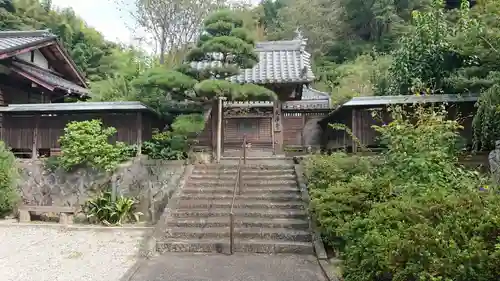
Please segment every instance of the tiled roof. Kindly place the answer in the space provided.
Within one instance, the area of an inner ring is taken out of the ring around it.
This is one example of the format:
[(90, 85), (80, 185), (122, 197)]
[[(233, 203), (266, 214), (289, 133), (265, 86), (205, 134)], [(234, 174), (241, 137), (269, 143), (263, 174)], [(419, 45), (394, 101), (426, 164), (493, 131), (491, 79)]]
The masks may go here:
[(478, 95), (463, 95), (445, 94), (440, 95), (410, 95), (388, 96), (379, 96), (357, 97), (352, 98), (352, 99), (341, 106), (346, 107), (365, 106), (378, 105), (401, 104), (426, 103), (444, 103), (449, 102), (453, 103), (462, 102), (474, 102), (478, 100)]
[(34, 65), (27, 62), (13, 61), (11, 69), (16, 72), (24, 76), (32, 77), (48, 84), (55, 88), (58, 88), (67, 91), (79, 94), (87, 95), (90, 93), (89, 90), (80, 86), (61, 77), (54, 73), (40, 68)]
[[(286, 41), (269, 41), (256, 43), (255, 50), (259, 57), (259, 61), (252, 69), (243, 69), (239, 75), (233, 76), (227, 79), (233, 82), (240, 83), (270, 84), (275, 83), (301, 83), (312, 82), (315, 78), (311, 68), (310, 57), (312, 56), (305, 50), (306, 40), (288, 40)], [(210, 66), (220, 66), (221, 62), (191, 62), (191, 66), (196, 69), (203, 69)]]
[(304, 85), (302, 95), (302, 99), (300, 100), (330, 100), (330, 96), (328, 93), (324, 92), (305, 86)]
[(320, 123), (325, 124), (336, 117), (339, 113), (349, 110), (354, 107), (358, 107), (373, 108), (395, 104), (404, 104), (408, 105), (415, 104), (444, 103), (459, 103), (466, 102), (475, 103), (478, 99), (480, 95), (474, 94), (461, 95), (451, 94), (445, 94), (439, 95), (409, 95), (387, 96), (375, 96), (355, 97), (335, 109), (327, 116), (320, 121)]
[(311, 88), (307, 86), (303, 86), (302, 96), (301, 100), (291, 101), (284, 102), (282, 105), (282, 109), (287, 110), (299, 110), (330, 109), (331, 105), (330, 101), (330, 97), (328, 93), (322, 92)]
[(148, 107), (141, 103), (131, 101), (133, 102), (86, 102), (64, 103), (53, 103), (31, 104), (11, 104), (7, 106), (0, 107), (0, 112), (47, 112), (70, 111), (102, 111), (106, 110), (115, 111), (152, 111)]
[(40, 31), (0, 31), (0, 54), (5, 53), (26, 47), (36, 45), (48, 41), (56, 39), (56, 36), (48, 31), (44, 30)]

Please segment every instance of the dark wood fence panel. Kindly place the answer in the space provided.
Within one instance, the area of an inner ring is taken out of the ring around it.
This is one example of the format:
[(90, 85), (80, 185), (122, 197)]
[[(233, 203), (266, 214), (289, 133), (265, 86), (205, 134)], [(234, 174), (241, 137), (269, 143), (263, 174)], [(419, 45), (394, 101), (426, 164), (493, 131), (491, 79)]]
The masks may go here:
[(153, 126), (157, 127), (161, 127), (161, 123), (145, 113), (139, 120), (141, 122), (139, 125), (137, 117), (138, 113), (113, 113), (105, 112), (103, 113), (80, 113), (76, 114), (68, 113), (64, 114), (24, 115), (4, 114), (4, 119), (2, 131), (2, 138), (9, 147), (20, 150), (31, 150), (33, 146), (33, 139), (35, 128), (37, 128), (37, 143), (36, 147), (39, 149), (51, 149), (60, 147), (58, 140), (64, 133), (64, 129), (67, 124), (72, 121), (80, 121), (97, 119), (102, 121), (105, 127), (114, 127), (118, 132), (109, 140), (113, 142), (120, 141), (129, 144), (135, 144), (139, 141), (138, 132), (142, 132), (141, 141), (150, 139)]

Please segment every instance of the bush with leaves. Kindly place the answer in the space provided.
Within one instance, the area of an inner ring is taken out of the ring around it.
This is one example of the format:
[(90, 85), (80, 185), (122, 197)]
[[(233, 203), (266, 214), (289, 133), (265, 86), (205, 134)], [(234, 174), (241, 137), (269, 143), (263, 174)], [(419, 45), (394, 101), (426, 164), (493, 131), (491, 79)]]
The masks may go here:
[(115, 144), (110, 143), (109, 140), (116, 132), (116, 128), (110, 127), (104, 128), (100, 120), (91, 120), (87, 121), (75, 121), (68, 123), (64, 130), (64, 134), (60, 139), (61, 150), (62, 154), (59, 158), (60, 165), (67, 171), (80, 167), (89, 167), (106, 171), (112, 171), (116, 168), (118, 164), (128, 159), (133, 149), (123, 143), (119, 142)]
[(460, 127), (457, 121), (446, 119), (447, 113), (442, 109), (417, 106), (410, 111), (397, 107), (391, 109), (393, 121), (386, 125), (375, 127), (386, 146), (385, 151), (379, 157), (368, 160), (357, 156), (351, 157), (340, 154), (313, 157), (307, 164), (307, 175), (310, 183), (311, 207), (328, 242), (339, 250), (344, 261), (343, 266), (344, 280), (349, 281), (365, 281), (380, 280), (397, 281), (420, 280), (428, 281), (441, 280), (459, 281), (472, 280), (498, 280), (500, 264), (500, 196), (494, 188), (485, 188), (488, 179), (476, 172), (465, 169), (458, 162), (458, 131)]
[(12, 212), (18, 199), (16, 188), (16, 183), (17, 171), (16, 167), (15, 158), (12, 152), (7, 149), (4, 142), (0, 141), (0, 219)]
[(134, 211), (137, 202), (134, 199), (121, 196), (117, 196), (116, 200), (113, 201), (111, 192), (104, 192), (97, 195), (96, 197), (89, 200), (85, 203), (83, 210), (87, 217), (92, 222), (96, 222), (108, 225), (120, 225), (126, 222), (137, 222), (142, 214), (142, 213)]
[(173, 133), (169, 131), (163, 132), (156, 131), (153, 135), (151, 140), (144, 142), (143, 147), (143, 154), (148, 155), (152, 159), (175, 160), (183, 160), (187, 158), (188, 144), (187, 137), (183, 135)]
[(377, 191), (373, 181), (376, 164), (375, 159), (369, 157), (355, 156), (350, 156), (344, 153), (334, 153), (331, 155), (320, 155), (309, 158), (306, 162), (306, 177), (308, 178), (309, 190), (311, 199), (310, 204), (310, 208), (322, 232), (325, 242), (329, 245), (338, 249), (343, 249), (345, 242), (339, 229), (347, 222), (360, 213), (369, 211), (372, 202), (381, 200), (378, 197), (383, 193)]

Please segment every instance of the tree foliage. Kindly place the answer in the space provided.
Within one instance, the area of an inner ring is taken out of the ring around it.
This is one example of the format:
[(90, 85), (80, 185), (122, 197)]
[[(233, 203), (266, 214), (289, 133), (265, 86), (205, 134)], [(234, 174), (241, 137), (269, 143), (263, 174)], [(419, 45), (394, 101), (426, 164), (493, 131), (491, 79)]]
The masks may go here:
[(343, 260), (343, 278), (347, 281), (361, 281), (384, 280), (396, 281), (419, 280), (433, 281), (438, 280), (495, 280), (499, 278), (497, 269), (500, 265), (499, 237), (500, 221), (498, 217), (500, 198), (497, 187), (487, 187), (488, 180), (482, 176), (461, 166), (458, 161), (460, 125), (456, 120), (447, 120), (447, 112), (439, 108), (425, 108), (418, 106), (411, 115), (397, 107), (392, 109), (393, 121), (384, 126), (376, 127), (387, 147), (379, 157), (353, 156), (337, 153), (330, 156), (314, 156), (307, 163), (307, 175), (311, 197), (311, 208), (327, 242), (339, 251)]
[[(135, 0), (132, 9), (129, 11), (136, 22), (146, 34), (153, 36), (153, 40), (159, 57), (160, 64), (171, 63), (177, 58), (174, 56), (167, 56), (168, 53), (182, 53), (191, 42), (195, 41), (200, 32), (203, 19), (211, 13), (222, 7), (226, 1), (222, 0)], [(121, 6), (127, 1), (118, 1)]]
[(201, 81), (196, 85), (195, 90), (198, 95), (207, 99), (211, 99), (218, 96), (223, 96), (233, 100), (264, 99), (271, 99), (275, 98), (275, 94), (271, 91), (257, 85), (241, 87), (243, 86), (229, 81), (226, 79), (238, 73), (240, 69), (251, 68), (258, 62), (258, 57), (254, 50), (255, 46), (254, 38), (250, 34), (249, 30), (245, 28), (243, 20), (234, 12), (230, 10), (220, 10), (207, 18), (204, 22), (204, 28), (196, 47), (191, 50), (187, 56), (187, 61), (192, 62), (201, 62), (205, 63), (206, 67), (194, 72)]
[(15, 158), (12, 152), (6, 147), (4, 142), (0, 141), (0, 218), (4, 217), (12, 212), (19, 199), (16, 188), (16, 181), (18, 176), (16, 167)]
[(124, 143), (118, 142), (114, 144), (109, 142), (109, 138), (116, 134), (116, 129), (112, 127), (105, 128), (100, 120), (90, 120), (88, 121), (73, 121), (67, 124), (64, 130), (64, 134), (59, 140), (62, 154), (59, 158), (59, 163), (65, 170), (69, 171), (79, 167), (87, 167), (110, 172), (114, 170), (118, 164), (126, 160), (129, 156), (127, 147)]

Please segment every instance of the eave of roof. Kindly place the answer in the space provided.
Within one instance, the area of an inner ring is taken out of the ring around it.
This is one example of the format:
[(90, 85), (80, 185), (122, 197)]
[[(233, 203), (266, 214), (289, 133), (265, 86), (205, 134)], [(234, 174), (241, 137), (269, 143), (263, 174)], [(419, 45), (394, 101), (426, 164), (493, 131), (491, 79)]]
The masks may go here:
[(410, 95), (388, 96), (378, 96), (356, 97), (353, 98), (347, 102), (336, 108), (326, 117), (319, 121), (319, 123), (324, 123), (331, 119), (340, 112), (352, 108), (368, 108), (380, 106), (399, 105), (424, 104), (445, 103), (450, 103), (477, 102), (479, 95), (475, 94), (460, 95), (450, 94), (445, 94), (441, 95)]
[(76, 65), (67, 51), (61, 44), (57, 38), (58, 37), (47, 30), (39, 30), (37, 31), (0, 31), (0, 60), (8, 58), (38, 49), (41, 49), (46, 47), (53, 48), (60, 53), (64, 60), (70, 67), (72, 71), (76, 76), (84, 88), (88, 86), (87, 85), (83, 76), (78, 70)]
[(43, 69), (31, 63), (19, 60), (13, 60), (10, 69), (16, 73), (49, 90), (52, 91), (56, 88), (66, 91), (69, 93), (75, 93), (86, 96), (90, 94), (89, 90), (63, 78), (48, 70)]
[(57, 36), (45, 30), (41, 31), (0, 31), (0, 59), (3, 59), (36, 49), (43, 44), (49, 44), (56, 40)]
[(410, 95), (388, 96), (379, 96), (359, 97), (355, 97), (341, 106), (346, 107), (367, 106), (378, 105), (403, 104), (424, 103), (445, 103), (472, 102), (477, 101), (479, 96), (474, 94), (466, 95), (462, 95), (445, 94), (441, 95)]
[(287, 110), (319, 110), (323, 111), (331, 108), (331, 103), (329, 94), (324, 92), (319, 91), (308, 86), (303, 86), (301, 100), (287, 101), (282, 104), (282, 109)]
[(155, 112), (145, 105), (139, 102), (77, 102), (75, 103), (53, 103), (31, 104), (11, 104), (7, 106), (0, 107), (0, 113), (9, 113), (48, 112), (73, 112), (77, 111), (81, 112), (104, 111), (148, 111)]

